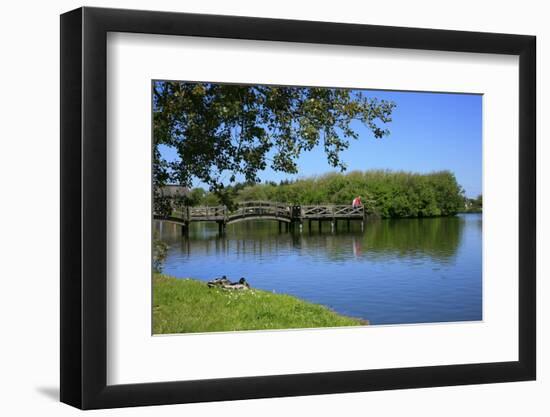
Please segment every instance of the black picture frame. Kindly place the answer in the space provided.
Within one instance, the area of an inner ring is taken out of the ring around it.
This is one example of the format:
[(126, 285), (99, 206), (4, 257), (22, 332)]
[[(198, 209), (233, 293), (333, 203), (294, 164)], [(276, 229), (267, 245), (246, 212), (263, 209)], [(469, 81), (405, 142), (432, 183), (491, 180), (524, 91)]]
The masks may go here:
[[(536, 38), (531, 36), (272, 19), (95, 8), (84, 7), (61, 15), (61, 362), (61, 401), (79, 408), (88, 409), (275, 397), (532, 380), (536, 377), (536, 134), (535, 126), (536, 89)], [(107, 32), (121, 32), (362, 46), (519, 55), (519, 330), (519, 361), (506, 362), (316, 373), (121, 385), (107, 385), (107, 311), (106, 259), (107, 233), (106, 48)]]

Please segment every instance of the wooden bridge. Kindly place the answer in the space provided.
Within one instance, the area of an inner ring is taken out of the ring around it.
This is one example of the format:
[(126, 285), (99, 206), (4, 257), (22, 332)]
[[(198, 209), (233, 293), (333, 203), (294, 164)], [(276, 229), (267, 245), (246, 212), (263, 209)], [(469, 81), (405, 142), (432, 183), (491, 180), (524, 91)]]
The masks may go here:
[(154, 214), (154, 219), (171, 222), (181, 225), (183, 233), (187, 233), (190, 223), (195, 222), (214, 222), (218, 224), (220, 233), (224, 232), (226, 225), (243, 221), (258, 220), (273, 220), (279, 222), (279, 231), (284, 226), (286, 230), (297, 225), (301, 229), (304, 221), (309, 222), (310, 229), (312, 221), (318, 221), (320, 229), (324, 221), (330, 222), (332, 230), (336, 229), (338, 220), (347, 221), (348, 229), (351, 220), (359, 220), (363, 229), (366, 214), (364, 206), (356, 207), (349, 205), (304, 205), (300, 206), (274, 202), (262, 201), (248, 201), (239, 203), (236, 209), (232, 211), (228, 210), (226, 206), (213, 206), (183, 207), (173, 210), (170, 216), (163, 216)]

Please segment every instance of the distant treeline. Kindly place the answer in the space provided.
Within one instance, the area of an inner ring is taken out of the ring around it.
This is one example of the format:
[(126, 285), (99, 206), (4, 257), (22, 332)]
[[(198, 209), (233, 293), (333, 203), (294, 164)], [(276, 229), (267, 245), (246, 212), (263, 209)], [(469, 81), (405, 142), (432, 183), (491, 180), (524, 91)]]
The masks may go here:
[(482, 212), (483, 205), (482, 200), (482, 195), (479, 195), (475, 198), (466, 198), (465, 201), (465, 209), (462, 211), (472, 213), (477, 213)]
[(240, 183), (225, 188), (222, 194), (216, 194), (197, 188), (190, 191), (185, 198), (188, 205), (211, 205), (224, 204), (231, 207), (240, 201), (263, 200), (282, 202), (298, 205), (315, 204), (350, 204), (355, 197), (360, 196), (368, 212), (386, 218), (449, 216), (465, 210), (466, 201), (462, 187), (458, 184), (453, 173), (449, 171), (442, 171), (425, 174), (398, 171), (375, 170), (366, 172), (356, 171), (345, 174), (333, 173), (292, 181), (273, 182), (253, 184)]

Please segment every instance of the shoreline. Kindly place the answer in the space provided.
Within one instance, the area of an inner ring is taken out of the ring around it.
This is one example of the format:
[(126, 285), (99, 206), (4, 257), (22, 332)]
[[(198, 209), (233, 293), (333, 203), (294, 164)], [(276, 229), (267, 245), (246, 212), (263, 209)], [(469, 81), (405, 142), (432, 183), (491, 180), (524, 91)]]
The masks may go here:
[(209, 288), (206, 282), (190, 278), (181, 279), (162, 274), (153, 273), (153, 334), (197, 333), (254, 330), (274, 330), (334, 327), (365, 326), (369, 324), (368, 320), (344, 316), (320, 304), (315, 304), (287, 294), (279, 294), (253, 288), (246, 290), (236, 290)]

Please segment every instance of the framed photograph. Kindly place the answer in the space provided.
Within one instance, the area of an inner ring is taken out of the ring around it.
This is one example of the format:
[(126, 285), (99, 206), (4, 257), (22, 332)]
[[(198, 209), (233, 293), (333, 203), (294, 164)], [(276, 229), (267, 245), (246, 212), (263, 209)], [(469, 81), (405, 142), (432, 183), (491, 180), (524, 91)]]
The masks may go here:
[(535, 37), (530, 36), (256, 18), (93, 8), (83, 8), (61, 15), (61, 401), (83, 409), (104, 408), (532, 380), (536, 374)]

